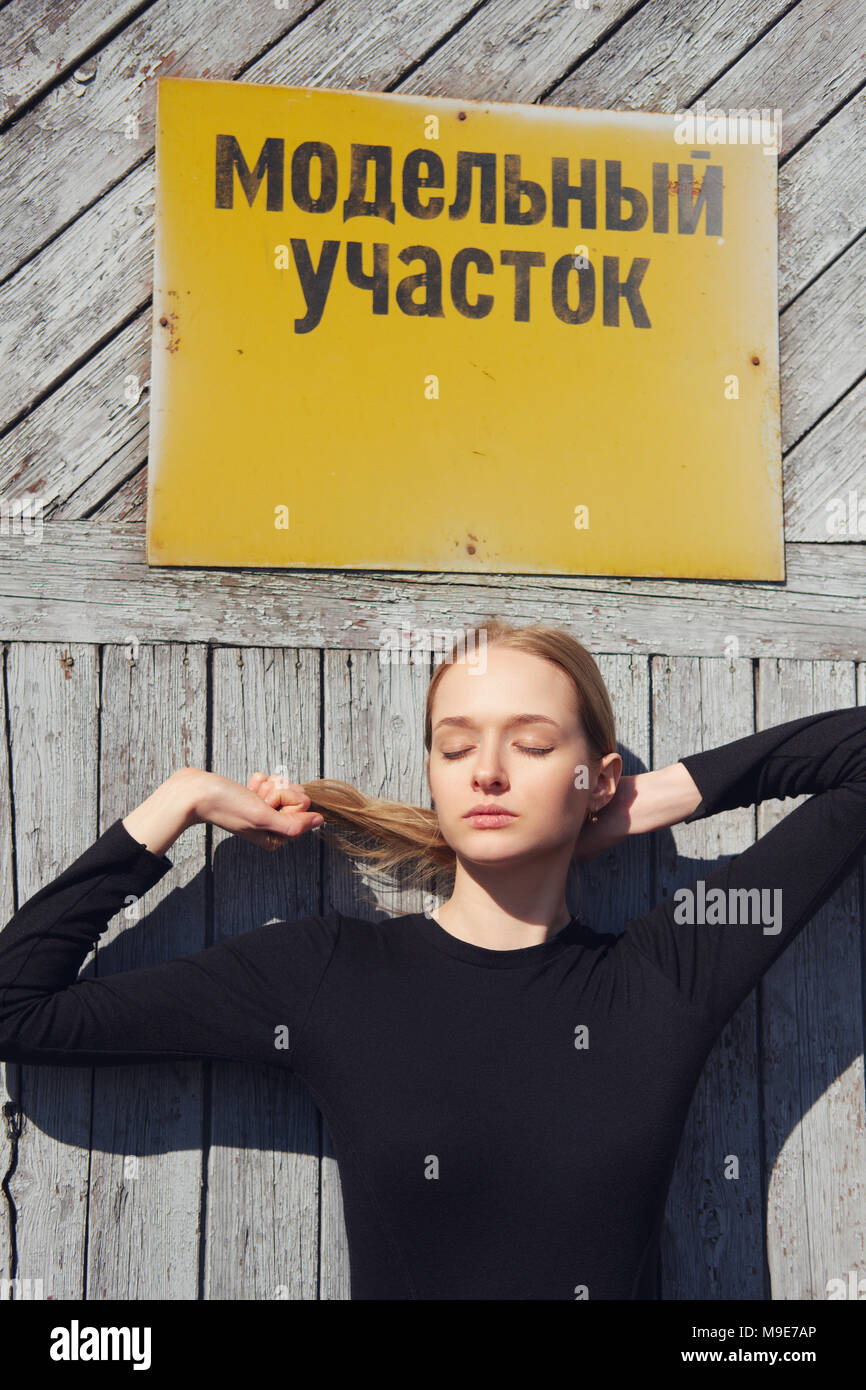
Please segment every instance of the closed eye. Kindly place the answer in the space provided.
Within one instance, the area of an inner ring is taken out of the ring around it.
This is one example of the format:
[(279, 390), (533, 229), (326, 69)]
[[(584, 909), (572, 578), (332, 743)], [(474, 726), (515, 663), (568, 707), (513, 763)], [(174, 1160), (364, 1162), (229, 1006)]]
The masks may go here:
[[(532, 756), (542, 756), (554, 751), (552, 747), (541, 749), (532, 747), (528, 747), (517, 745), (518, 749), (525, 754)], [(465, 749), (455, 752), (445, 752), (442, 756), (448, 760), (458, 759), (466, 755), (471, 749)]]

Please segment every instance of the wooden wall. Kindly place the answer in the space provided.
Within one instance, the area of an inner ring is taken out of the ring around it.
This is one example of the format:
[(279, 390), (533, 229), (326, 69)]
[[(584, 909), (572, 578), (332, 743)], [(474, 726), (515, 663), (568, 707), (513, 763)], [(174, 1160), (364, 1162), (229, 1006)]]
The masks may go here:
[[(7, 1067), (7, 1087), (23, 1129), (4, 1143), (2, 1168), (10, 1174), (0, 1277), (40, 1278), (54, 1298), (346, 1298), (348, 1274), (339, 1184), (326, 1127), (304, 1086), (266, 1067), (193, 1063), (104, 1068)], [(124, 647), (20, 642), (7, 650), (2, 712), (9, 733), (0, 809), (4, 873), (0, 889), (2, 920), (180, 765), (209, 766), (244, 783), (253, 770), (284, 767), (293, 779), (336, 776), (381, 794), (425, 805), (422, 721), (429, 664), (381, 665), (376, 652), (165, 644)], [(862, 1263), (866, 1225), (862, 954), (864, 926), (862, 874), (852, 876), (788, 949), (726, 1027), (707, 1064), (691, 1109), (668, 1205), (663, 1254), (665, 1298), (822, 1298), (829, 1280)], [(274, 857), (214, 827), (187, 831), (169, 852), (175, 867), (142, 901), (142, 921), (116, 918), (85, 968), (106, 974), (153, 964), (277, 918), (290, 920), (332, 906), (360, 915), (420, 909), (417, 895), (376, 893), (309, 837)], [(610, 655), (598, 659), (614, 701), (626, 773), (674, 762), (682, 755), (803, 714), (866, 701), (866, 663)], [(627, 843), (583, 868), (581, 913), (600, 930), (611, 930), (755, 838), (755, 810), (743, 809)], [(798, 802), (761, 804), (758, 834)], [(735, 1152), (741, 1161), (738, 1181), (724, 1178), (724, 1157)]]
[[(596, 653), (614, 699), (627, 774), (804, 713), (866, 701), (866, 533), (827, 534), (828, 502), (857, 490), (864, 505), (864, 98), (862, 76), (866, 13), (858, 0), (720, 0), (716, 5), (599, 0), (586, 9), (518, 0), (263, 4), (256, 0), (55, 3), (51, 0), (10, 0), (0, 7), (0, 50), (18, 57), (2, 71), (3, 230), (0, 247), (0, 501), (41, 496), (46, 528), (38, 545), (0, 534), (0, 641), (4, 642), (0, 752), (0, 916), (3, 920), (180, 764), (204, 765), (244, 781), (255, 768), (344, 777), (371, 792), (425, 803), (421, 715), (430, 662), (382, 667), (376, 650), (383, 627), (463, 628), (490, 613), (564, 624)], [(147, 570), (144, 555), (153, 236), (155, 78), (164, 74), (669, 112), (691, 105), (781, 108), (779, 291), (786, 568), (784, 584), (294, 571)], [(0, 1278), (39, 1278), (52, 1298), (347, 1298), (348, 1276), (339, 1185), (328, 1134), (308, 1093), (265, 1069), (195, 1064), (91, 1070), (9, 1065), (0, 1084)], [(864, 876), (861, 868), (812, 922), (729, 1023), (709, 1060), (693, 1103), (670, 1196), (663, 1245), (665, 1298), (826, 1298), (826, 1281), (866, 1265), (866, 1138), (864, 1134)], [(108, 973), (162, 961), (264, 922), (333, 906), (362, 915), (419, 908), (410, 895), (375, 896), (308, 839), (279, 857), (198, 826), (173, 847), (174, 870), (144, 899), (142, 921), (116, 920), (86, 969)], [(606, 931), (749, 842), (796, 802), (728, 813), (627, 845), (583, 870), (584, 914)], [(722, 1178), (722, 1159), (740, 1155), (740, 1180)]]

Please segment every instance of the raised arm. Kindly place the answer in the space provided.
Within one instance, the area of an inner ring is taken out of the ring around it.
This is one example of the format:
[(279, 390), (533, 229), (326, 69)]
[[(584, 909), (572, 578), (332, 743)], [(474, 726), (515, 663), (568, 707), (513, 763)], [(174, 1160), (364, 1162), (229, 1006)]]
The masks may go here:
[(663, 973), (685, 1003), (704, 1014), (712, 1027), (719, 1031), (760, 978), (866, 855), (866, 706), (855, 706), (788, 721), (713, 749), (683, 756), (679, 761), (693, 781), (700, 803), (682, 820), (687, 823), (730, 809), (770, 799), (813, 794), (756, 842), (720, 868), (658, 903), (650, 912), (630, 921), (615, 948), (632, 961)]
[[(94, 979), (76, 979), (90, 947), (131, 896), (140, 898), (172, 868), (172, 861), (133, 838), (122, 820), (117, 820), (79, 858), (26, 902), (0, 933), (0, 1060), (70, 1066), (216, 1058), (293, 1067), (308, 1011), (329, 963), (339, 935), (339, 914), (268, 925), (157, 966)], [(162, 800), (162, 810), (146, 832), (157, 842), (171, 841), (169, 801)], [(137, 824), (155, 813), (152, 799)], [(190, 820), (181, 807), (177, 813), (180, 828)], [(261, 807), (267, 817), (279, 814)]]

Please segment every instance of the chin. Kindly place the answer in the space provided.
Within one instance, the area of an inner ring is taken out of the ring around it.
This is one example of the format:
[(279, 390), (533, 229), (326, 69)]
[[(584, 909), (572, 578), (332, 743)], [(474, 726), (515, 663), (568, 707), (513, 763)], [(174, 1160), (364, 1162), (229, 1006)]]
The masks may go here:
[(517, 842), (516, 839), (507, 839), (499, 831), (487, 830), (479, 832), (472, 842), (464, 842), (457, 847), (455, 852), (468, 861), (480, 863), (487, 863), (499, 861), (512, 861), (517, 858), (538, 852), (541, 846)]

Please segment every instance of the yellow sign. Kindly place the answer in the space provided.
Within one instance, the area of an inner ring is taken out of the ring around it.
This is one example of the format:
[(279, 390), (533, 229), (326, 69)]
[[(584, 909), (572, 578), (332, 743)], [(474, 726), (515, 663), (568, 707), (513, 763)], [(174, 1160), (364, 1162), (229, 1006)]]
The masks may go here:
[(776, 268), (776, 147), (750, 122), (676, 116), (168, 78), (158, 81), (156, 235), (147, 539), (149, 564), (302, 567), (748, 579), (784, 579), (779, 415)]

